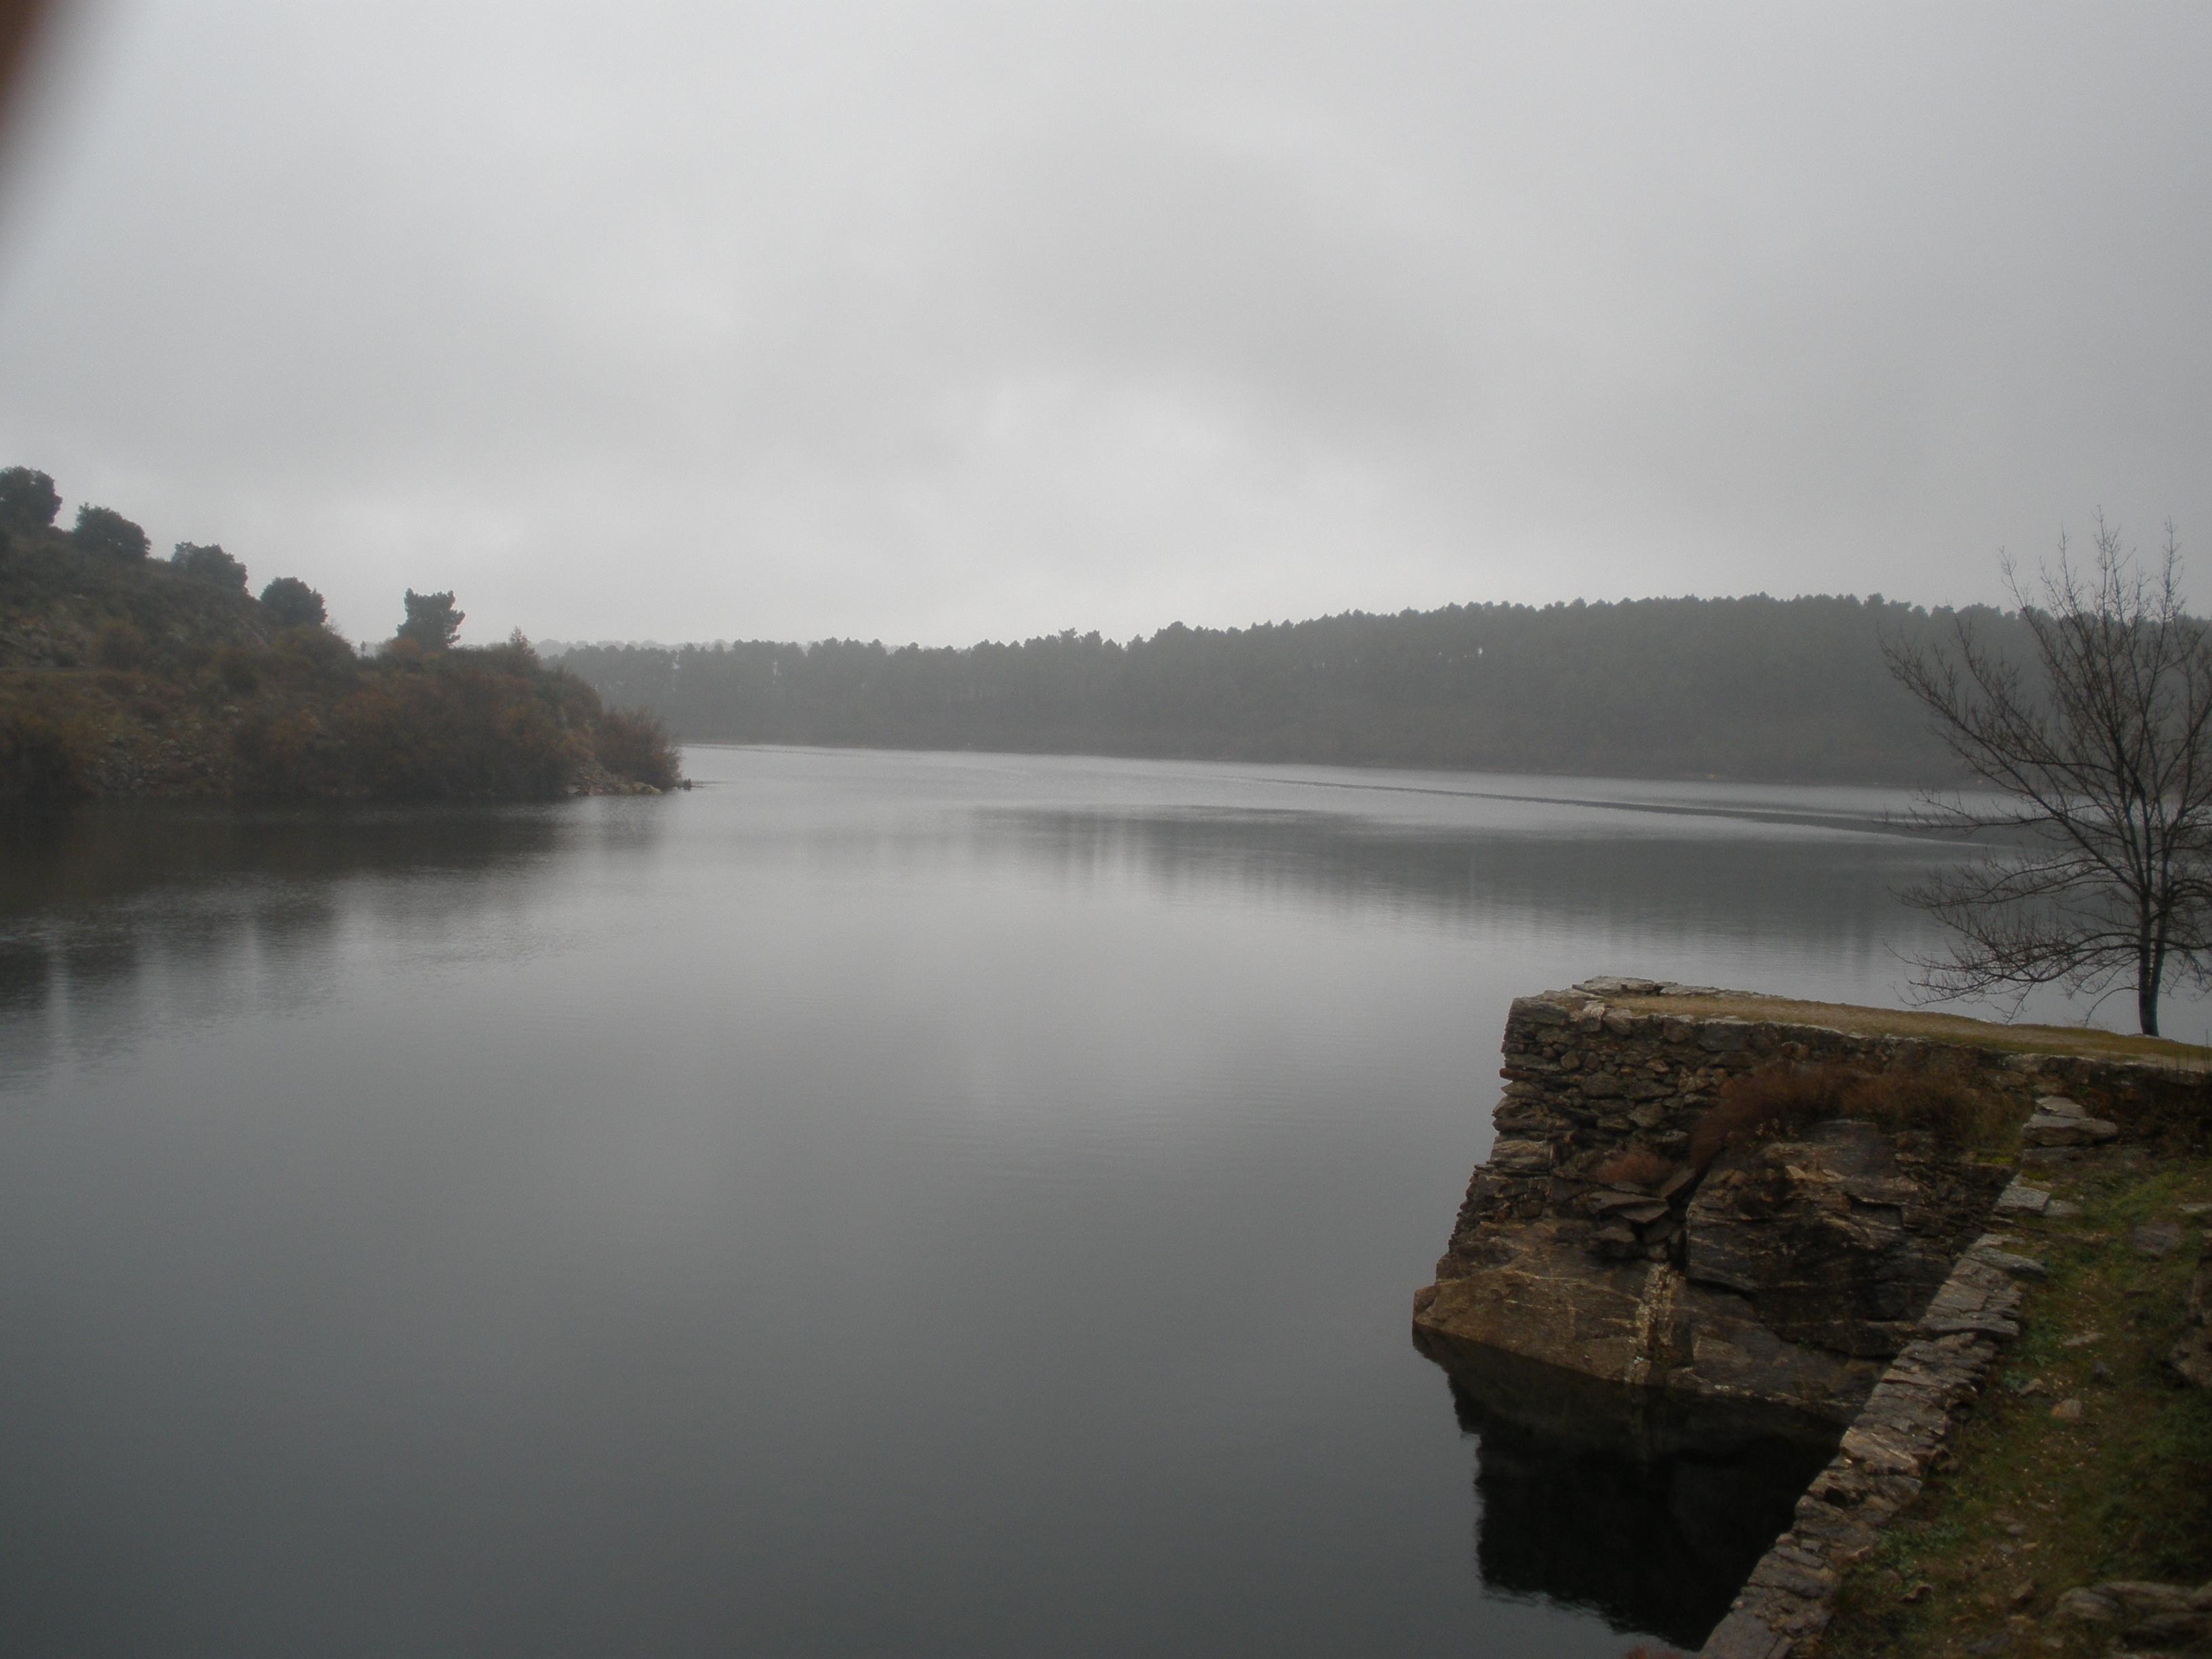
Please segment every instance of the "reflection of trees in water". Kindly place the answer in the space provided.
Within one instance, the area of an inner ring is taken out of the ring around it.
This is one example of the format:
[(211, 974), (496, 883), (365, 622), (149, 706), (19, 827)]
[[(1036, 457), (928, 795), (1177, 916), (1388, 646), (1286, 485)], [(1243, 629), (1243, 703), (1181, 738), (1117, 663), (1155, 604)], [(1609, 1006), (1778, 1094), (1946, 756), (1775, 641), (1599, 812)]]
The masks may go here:
[(560, 808), (449, 808), (300, 811), (207, 808), (118, 803), (61, 815), (0, 817), (0, 926), (27, 915), (55, 913), (76, 905), (112, 904), (169, 888), (205, 889), (241, 878), (301, 884), (372, 873), (398, 873), (428, 869), (486, 869), (546, 852), (574, 832)]
[[(258, 963), (277, 1000), (295, 1000), (333, 951), (345, 911), (369, 890), (381, 915), (421, 908), (447, 922), (494, 900), (487, 877), (526, 874), (587, 827), (586, 816), (556, 807), (307, 811), (118, 805), (61, 816), (0, 820), (0, 1079), (41, 1069), (55, 1038), (57, 1005), (64, 1005), (72, 1046), (97, 1052), (133, 1029), (137, 991), (149, 976), (161, 976), (188, 1017), (214, 1016), (238, 1002), (246, 963)], [(459, 878), (423, 885), (422, 876)]]
[(21, 1077), (33, 1076), (43, 1069), (54, 1040), (52, 1009), (55, 969), (52, 956), (40, 940), (10, 938), (0, 933), (0, 1089)]
[(0, 937), (0, 1018), (44, 1007), (51, 995), (53, 974), (52, 958), (43, 945), (36, 941)]
[(1620, 1631), (1648, 1633), (1694, 1650), (1719, 1620), (1762, 1553), (1789, 1524), (1797, 1498), (1833, 1452), (1838, 1430), (1786, 1413), (1653, 1399), (1498, 1352), (1426, 1339), (1421, 1348), (1446, 1370), (1461, 1430), (1477, 1437), (1478, 1552), (1482, 1579), (1492, 1591), (1542, 1596), (1595, 1611)]
[(1416, 908), (1455, 917), (1579, 922), (1674, 932), (1686, 927), (1831, 945), (1887, 943), (1917, 924), (1889, 895), (1897, 883), (1957, 858), (1959, 851), (1917, 839), (1872, 834), (1816, 836), (1798, 829), (1762, 836), (1732, 828), (1717, 834), (1548, 835), (1510, 828), (1401, 826), (1336, 815), (1292, 811), (1182, 810), (1150, 812), (1010, 811), (987, 816), (982, 832), (1002, 840), (1010, 830), (1030, 852), (1073, 878), (1133, 872), (1164, 884), (1231, 884), (1243, 891)]

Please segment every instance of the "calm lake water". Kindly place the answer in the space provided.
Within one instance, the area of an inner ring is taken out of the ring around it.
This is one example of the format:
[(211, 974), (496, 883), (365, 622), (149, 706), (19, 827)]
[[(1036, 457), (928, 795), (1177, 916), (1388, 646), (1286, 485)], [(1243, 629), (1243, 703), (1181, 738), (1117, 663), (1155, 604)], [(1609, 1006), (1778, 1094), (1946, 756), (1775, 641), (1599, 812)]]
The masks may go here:
[(1921, 927), (1889, 891), (1953, 849), (1873, 830), (1880, 793), (1017, 757), (693, 748), (691, 794), (519, 810), (325, 816), (179, 811), (106, 811), (6, 843), (0, 903), (0, 1652), (35, 1656), (1338, 1654), (1618, 1656), (1641, 1634), (1692, 1644), (1729, 1595), (1762, 1469), (1787, 1486), (1789, 1456), (1638, 1458), (1605, 1437), (1504, 1415), (1412, 1348), (1408, 1316), (1489, 1137), (1503, 1016), (1511, 996), (1610, 971), (1892, 1003)]

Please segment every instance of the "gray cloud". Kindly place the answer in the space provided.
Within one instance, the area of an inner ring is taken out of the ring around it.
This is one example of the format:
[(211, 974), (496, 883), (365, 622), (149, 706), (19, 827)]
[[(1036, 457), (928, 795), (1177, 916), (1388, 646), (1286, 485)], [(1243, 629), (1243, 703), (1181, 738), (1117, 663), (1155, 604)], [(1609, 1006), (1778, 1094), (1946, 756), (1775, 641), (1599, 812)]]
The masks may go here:
[(0, 450), (143, 520), (158, 540), (221, 538), (263, 576), (303, 574), (361, 635), (387, 630), (403, 585), (457, 586), (477, 635), (968, 638), (1094, 626), (1113, 632), (1470, 599), (1872, 589), (1938, 602), (1994, 596), (1998, 545), (2034, 556), (2100, 501), (2148, 542), (2169, 513), (2199, 549), (2212, 544), (2212, 325), (2202, 297), (2212, 238), (2212, 152), (2200, 90), (2212, 68), (2212, 15), (2196, 7), (1522, 8), (1435, 5), (302, 5), (293, 0), (116, 0), (78, 10), (49, 51), (41, 95), (15, 127), (0, 214)]

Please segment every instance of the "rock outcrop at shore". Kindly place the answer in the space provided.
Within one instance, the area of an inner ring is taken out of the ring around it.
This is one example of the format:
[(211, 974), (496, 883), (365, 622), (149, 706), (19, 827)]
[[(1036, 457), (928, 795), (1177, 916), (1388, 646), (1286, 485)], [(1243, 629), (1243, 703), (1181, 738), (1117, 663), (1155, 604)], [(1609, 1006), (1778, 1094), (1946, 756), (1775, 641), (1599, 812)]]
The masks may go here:
[[(1838, 1424), (1850, 1422), (1893, 1359), (1926, 1329), (1932, 1299), (1984, 1225), (2012, 1175), (2012, 1159), (1905, 1124), (1830, 1119), (1713, 1149), (1692, 1146), (1700, 1123), (1729, 1080), (1775, 1063), (1842, 1063), (1868, 1073), (1938, 1075), (1992, 1101), (2005, 1126), (2036, 1121), (2035, 1140), (2106, 1135), (2118, 1121), (2159, 1109), (2164, 1095), (2203, 1084), (2146, 1060), (2058, 1054), (1815, 1023), (1817, 1007), (1647, 981), (1606, 979), (1516, 1001), (1508, 1022), (1496, 1145), (1473, 1179), (1436, 1277), (1415, 1298), (1416, 1334), (1481, 1345), (1620, 1384), (1788, 1407)], [(1983, 1316), (1962, 1308), (1945, 1328), (1971, 1332)]]
[[(401, 635), (365, 657), (320, 622), (321, 600), (296, 581), (313, 610), (289, 609), (282, 580), (255, 599), (245, 590), (245, 570), (217, 549), (182, 549), (177, 562), (107, 556), (48, 526), (0, 523), (0, 802), (47, 805), (87, 797), (247, 798), (339, 801), (556, 799), (565, 795), (657, 793), (683, 785), (673, 747), (655, 719), (606, 707), (583, 681), (542, 661), (519, 634), (502, 645), (472, 648)], [(185, 555), (210, 556), (231, 575), (210, 580)]]

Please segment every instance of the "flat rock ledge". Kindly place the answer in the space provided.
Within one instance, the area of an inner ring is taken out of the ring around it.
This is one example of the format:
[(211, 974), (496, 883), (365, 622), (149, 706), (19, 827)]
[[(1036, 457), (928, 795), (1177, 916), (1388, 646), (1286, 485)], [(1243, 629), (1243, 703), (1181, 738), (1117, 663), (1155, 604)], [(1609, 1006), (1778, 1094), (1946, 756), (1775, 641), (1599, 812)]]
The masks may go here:
[(2110, 1581), (2068, 1592), (2058, 1603), (2057, 1616), (2062, 1621), (2100, 1629), (2133, 1644), (2154, 1644), (2161, 1650), (2201, 1650), (2201, 1644), (2212, 1638), (2212, 1582), (2197, 1587), (2140, 1581)]
[(2042, 1277), (2043, 1264), (2005, 1249), (2008, 1239), (1987, 1234), (1961, 1258), (1921, 1318), (1918, 1335), (1898, 1353), (1845, 1432), (1834, 1459), (1814, 1480), (1797, 1506), (1794, 1522), (1755, 1567), (1733, 1607), (1700, 1649), (1700, 1659), (1784, 1659), (1830, 1622), (1842, 1571), (1871, 1550), (1889, 1520), (1914, 1501), (1960, 1408), (1978, 1395), (2005, 1343), (2017, 1334), (2023, 1282)]

